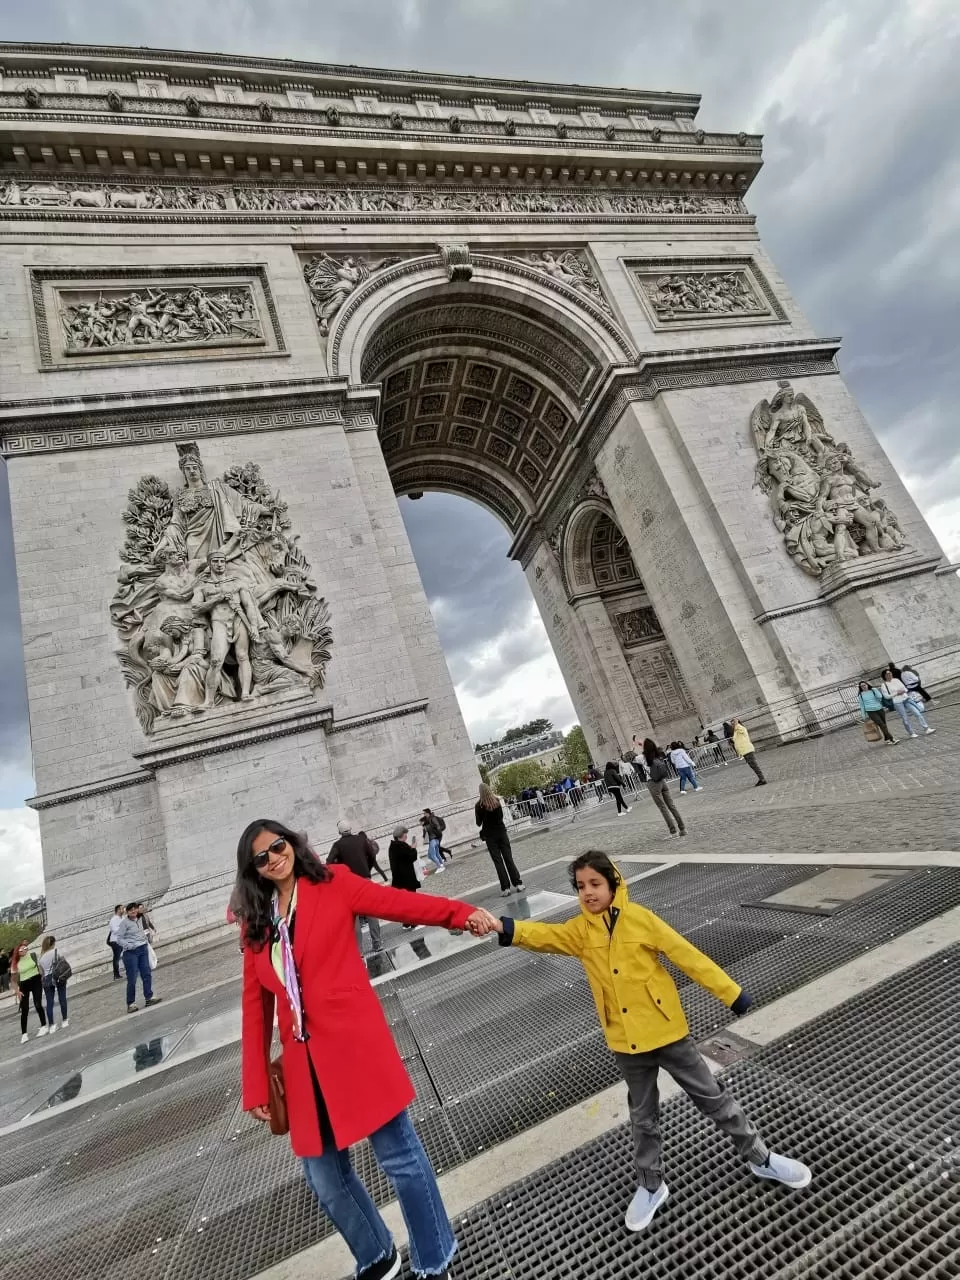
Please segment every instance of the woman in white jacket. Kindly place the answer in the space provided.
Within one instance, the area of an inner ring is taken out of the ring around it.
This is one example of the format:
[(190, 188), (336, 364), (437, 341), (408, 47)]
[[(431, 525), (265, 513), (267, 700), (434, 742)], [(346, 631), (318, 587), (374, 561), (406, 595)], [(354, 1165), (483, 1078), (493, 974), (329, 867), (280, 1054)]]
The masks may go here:
[(913, 715), (925, 734), (931, 734), (936, 731), (929, 726), (924, 714), (923, 703), (919, 697), (911, 693), (900, 679), (894, 676), (892, 669), (887, 667), (882, 674), (881, 694), (892, 701), (894, 708), (900, 716), (909, 737), (915, 738), (919, 735), (912, 729), (909, 716)]
[(697, 779), (693, 761), (681, 742), (675, 742), (670, 745), (669, 756), (671, 761), (678, 773), (680, 780), (680, 794), (685, 794), (685, 785), (688, 781), (696, 792), (702, 789)]

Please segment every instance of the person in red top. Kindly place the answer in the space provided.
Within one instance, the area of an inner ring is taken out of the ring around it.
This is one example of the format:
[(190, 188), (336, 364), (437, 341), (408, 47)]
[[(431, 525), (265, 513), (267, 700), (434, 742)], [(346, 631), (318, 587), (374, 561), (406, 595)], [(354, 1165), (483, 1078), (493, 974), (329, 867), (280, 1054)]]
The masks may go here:
[(392, 1280), (401, 1264), (392, 1236), (351, 1164), (348, 1147), (368, 1137), (377, 1160), (394, 1185), (408, 1229), (411, 1264), (418, 1276), (445, 1280), (457, 1246), (431, 1166), (406, 1110), (415, 1095), (357, 945), (355, 919), (373, 916), (404, 923), (478, 930), (488, 914), (462, 902), (376, 885), (341, 865), (323, 865), (303, 837), (274, 819), (251, 822), (240, 838), (237, 855), (238, 873), (231, 905), (243, 928), (242, 1063), (243, 1108), (259, 1121), (269, 1121), (269, 1064), (275, 1009), (282, 1043), (282, 1066), (292, 1149), (301, 1160), (306, 1182), (355, 1255), (358, 1280)]

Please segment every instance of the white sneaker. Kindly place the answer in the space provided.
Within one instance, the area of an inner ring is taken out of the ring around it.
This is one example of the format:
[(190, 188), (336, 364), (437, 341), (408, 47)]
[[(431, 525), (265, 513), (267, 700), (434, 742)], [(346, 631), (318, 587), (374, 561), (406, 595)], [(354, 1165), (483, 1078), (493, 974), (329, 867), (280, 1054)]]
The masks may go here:
[(694, 792), (697, 793), (704, 789), (702, 786), (698, 786), (694, 788)]
[(628, 805), (625, 811), (626, 813), (630, 813), (632, 811), (632, 807)]
[(507, 898), (511, 896), (513, 892), (513, 888), (506, 888), (500, 891), (503, 898)]
[(61, 1029), (66, 1029), (70, 1026), (67, 1018), (64, 1018), (61, 1025)]
[(55, 1023), (51, 1022), (48, 1027), (49, 1034), (54, 1034), (57, 1028)]
[(908, 733), (908, 737), (911, 738), (915, 738), (919, 735), (912, 731)]
[(48, 1035), (48, 1029), (46, 1025), (41, 1026), (37, 1033), (37, 1038), (39, 1038)]
[(642, 1186), (638, 1188), (626, 1212), (624, 1221), (628, 1230), (635, 1232), (643, 1231), (650, 1223), (658, 1210), (668, 1198), (669, 1192), (666, 1183), (661, 1183), (657, 1190), (651, 1191)]
[(928, 727), (925, 731), (926, 735), (934, 734), (936, 731), (936, 729), (932, 727)]
[(812, 1171), (800, 1162), (771, 1151), (765, 1164), (760, 1166), (748, 1162), (748, 1166), (753, 1174), (759, 1178), (773, 1180), (795, 1189), (803, 1189), (810, 1185), (812, 1178)]
[(21, 1037), (21, 1044), (27, 1043), (29, 1039), (28, 1033), (23, 1033)]

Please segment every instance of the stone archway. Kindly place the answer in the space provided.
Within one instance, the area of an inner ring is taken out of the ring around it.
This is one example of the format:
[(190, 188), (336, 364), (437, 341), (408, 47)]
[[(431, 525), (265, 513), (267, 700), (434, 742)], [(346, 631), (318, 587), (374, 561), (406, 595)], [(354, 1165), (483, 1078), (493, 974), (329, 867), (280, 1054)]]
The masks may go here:
[[(535, 532), (557, 486), (581, 456), (577, 437), (585, 409), (610, 368), (630, 355), (628, 344), (609, 319), (564, 288), (504, 260), (487, 257), (471, 264), (471, 280), (449, 283), (437, 259), (417, 259), (369, 281), (345, 307), (330, 335), (331, 365), (360, 386), (380, 388), (378, 436), (390, 485), (397, 496), (439, 491), (467, 497), (489, 509), (515, 537), (511, 557), (522, 560), (517, 548)], [(570, 695), (597, 754), (628, 747), (633, 733), (649, 725), (625, 664), (618, 686), (608, 677), (608, 655), (595, 649), (595, 635), (580, 616), (585, 602), (564, 598), (548, 603), (533, 592), (550, 635), (559, 622), (577, 635), (576, 658), (560, 662)], [(590, 708), (603, 707), (602, 724)]]

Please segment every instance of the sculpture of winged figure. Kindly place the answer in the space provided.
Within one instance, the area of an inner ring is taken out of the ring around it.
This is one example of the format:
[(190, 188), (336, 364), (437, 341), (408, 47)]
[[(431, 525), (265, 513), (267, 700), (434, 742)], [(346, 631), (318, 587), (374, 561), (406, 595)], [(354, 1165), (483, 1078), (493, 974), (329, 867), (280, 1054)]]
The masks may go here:
[(358, 257), (350, 256), (338, 259), (324, 251), (304, 265), (304, 276), (310, 290), (321, 336), (326, 336), (329, 331), (330, 322), (341, 308), (348, 297), (376, 271), (400, 261), (399, 257), (392, 257), (381, 260), (374, 264), (368, 264)]
[(593, 274), (588, 263), (575, 250), (566, 250), (556, 253), (549, 251), (531, 253), (524, 258), (529, 264), (559, 282), (588, 298), (603, 309), (609, 311), (609, 306), (598, 281)]
[(788, 380), (778, 382), (778, 390), (770, 401), (761, 400), (751, 414), (751, 427), (758, 452), (761, 456), (777, 448), (797, 449), (801, 452), (812, 451), (808, 455), (811, 461), (824, 455), (827, 446), (835, 443), (826, 431), (822, 416), (811, 400), (803, 393), (797, 394)]

